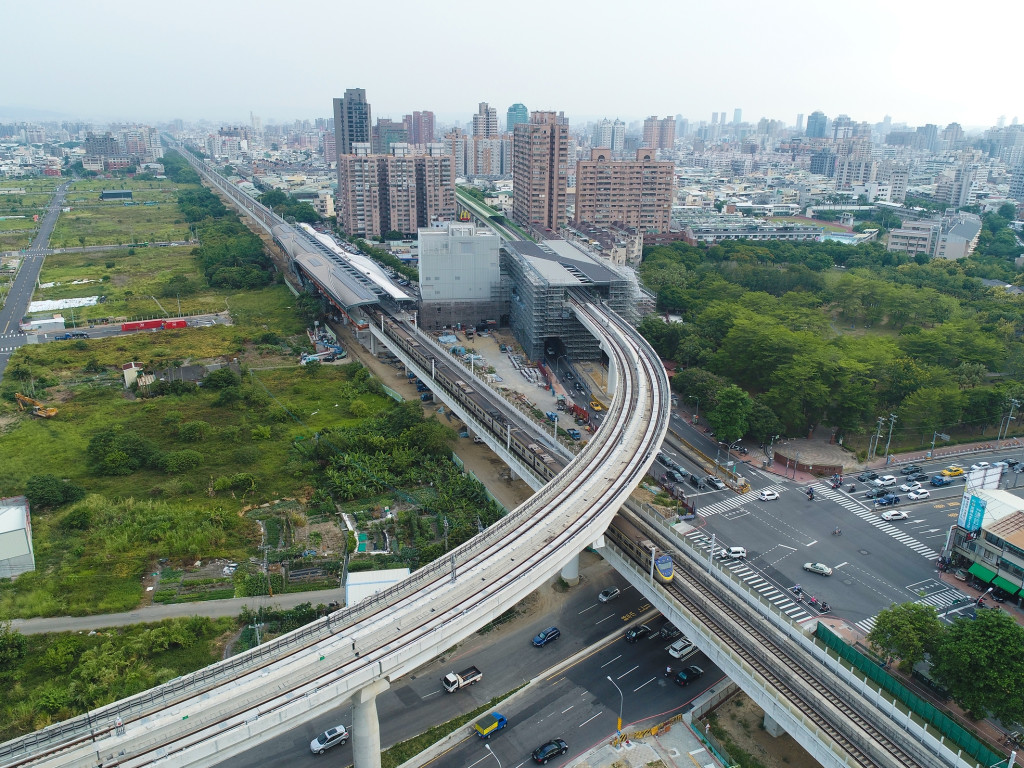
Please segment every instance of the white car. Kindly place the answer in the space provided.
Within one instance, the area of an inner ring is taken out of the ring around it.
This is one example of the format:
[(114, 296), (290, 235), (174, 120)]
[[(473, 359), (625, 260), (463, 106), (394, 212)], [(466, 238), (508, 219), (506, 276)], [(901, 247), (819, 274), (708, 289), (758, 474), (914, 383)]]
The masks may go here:
[(991, 466), (989, 462), (982, 461), (971, 465), (970, 470), (975, 471), (987, 468)]
[(347, 741), (349, 736), (348, 732), (344, 725), (339, 725), (325, 731), (312, 740), (310, 744), (310, 749), (313, 754), (322, 754), (328, 749), (338, 744), (344, 745)]
[(888, 487), (895, 486), (898, 482), (896, 477), (891, 475), (883, 475), (874, 480), (873, 483), (876, 487)]
[(912, 491), (908, 494), (908, 498), (912, 500), (919, 500), (926, 499), (930, 497), (930, 492), (923, 488), (919, 488), (919, 489)]
[(881, 513), (882, 519), (889, 521), (908, 519), (908, 513), (902, 510), (888, 510)]
[(759, 500), (764, 501), (775, 500), (779, 499), (779, 493), (775, 491), (771, 490), (762, 490), (759, 494)]
[(819, 574), (824, 576), (828, 576), (832, 575), (833, 569), (825, 564), (817, 562), (811, 562), (803, 564), (803, 569), (806, 571)]
[(724, 548), (720, 551), (719, 556), (720, 558), (731, 559), (745, 559), (747, 555), (745, 548), (733, 546), (735, 547)]
[(922, 489), (921, 482), (916, 482), (906, 483), (899, 486), (901, 491), (908, 492), (916, 491)]

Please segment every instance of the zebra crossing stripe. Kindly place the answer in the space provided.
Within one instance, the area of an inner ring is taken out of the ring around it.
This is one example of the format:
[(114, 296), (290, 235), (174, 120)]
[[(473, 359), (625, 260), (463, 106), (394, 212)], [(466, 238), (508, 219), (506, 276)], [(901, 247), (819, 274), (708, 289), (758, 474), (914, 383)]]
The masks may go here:
[[(939, 592), (914, 600), (915, 604), (930, 605), (941, 610), (957, 605), (965, 605), (972, 600), (968, 595), (954, 588), (948, 588)], [(856, 626), (869, 633), (877, 621), (877, 615), (854, 623)]]
[(827, 499), (834, 502), (893, 538), (927, 559), (934, 560), (938, 558), (938, 553), (895, 526), (874, 514), (868, 507), (844, 494), (842, 494), (823, 484), (812, 485), (816, 493), (819, 493)]
[[(737, 508), (745, 503), (756, 501), (760, 492), (752, 490), (739, 496), (737, 496), (702, 507), (698, 506), (697, 513), (703, 517), (707, 517)], [(780, 494), (786, 490), (783, 486), (773, 485), (762, 490), (771, 490), (780, 493)]]

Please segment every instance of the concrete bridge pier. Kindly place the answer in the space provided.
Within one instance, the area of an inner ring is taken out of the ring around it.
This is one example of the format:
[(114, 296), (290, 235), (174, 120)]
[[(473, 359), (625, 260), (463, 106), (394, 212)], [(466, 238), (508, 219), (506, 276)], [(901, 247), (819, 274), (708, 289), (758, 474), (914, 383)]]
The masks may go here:
[(577, 553), (570, 561), (563, 566), (560, 574), (561, 578), (571, 586), (576, 586), (579, 582), (579, 554)]
[(766, 713), (764, 714), (763, 725), (767, 733), (773, 737), (777, 738), (785, 733), (784, 729), (773, 719)]
[(387, 680), (379, 680), (358, 691), (354, 698), (352, 730), (354, 768), (381, 768), (380, 732), (376, 702), (377, 695), (389, 689), (390, 685)]

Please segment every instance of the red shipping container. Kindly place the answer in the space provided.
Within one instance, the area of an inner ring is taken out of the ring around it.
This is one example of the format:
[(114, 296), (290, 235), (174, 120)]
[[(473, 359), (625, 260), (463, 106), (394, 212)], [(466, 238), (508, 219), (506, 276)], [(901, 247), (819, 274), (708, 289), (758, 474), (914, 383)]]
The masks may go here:
[(124, 331), (140, 330), (144, 327), (142, 322), (136, 321), (126, 322), (121, 325), (121, 330)]
[(166, 320), (163, 325), (164, 329), (170, 329), (183, 328), (187, 327), (187, 321), (183, 320)]
[(140, 321), (140, 327), (143, 329), (157, 329), (163, 327), (164, 320), (160, 319), (155, 320)]

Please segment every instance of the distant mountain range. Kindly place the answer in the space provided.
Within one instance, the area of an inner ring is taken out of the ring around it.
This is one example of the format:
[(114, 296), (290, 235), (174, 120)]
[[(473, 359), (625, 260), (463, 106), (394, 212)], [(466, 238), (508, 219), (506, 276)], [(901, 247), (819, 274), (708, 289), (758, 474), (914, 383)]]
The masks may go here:
[(66, 113), (29, 107), (21, 106), (0, 105), (0, 122), (45, 121), (51, 121), (73, 119), (70, 115)]

